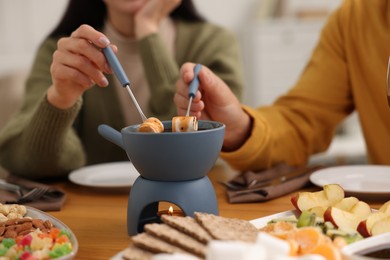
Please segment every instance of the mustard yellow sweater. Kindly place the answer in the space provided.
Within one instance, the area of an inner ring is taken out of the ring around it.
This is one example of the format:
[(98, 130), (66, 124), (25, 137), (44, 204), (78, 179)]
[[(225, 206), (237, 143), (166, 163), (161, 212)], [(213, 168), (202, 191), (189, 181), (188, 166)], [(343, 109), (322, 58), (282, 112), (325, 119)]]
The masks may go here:
[(390, 109), (387, 104), (386, 91), (386, 72), (390, 51), (390, 2), (385, 0), (346, 0), (330, 17), (321, 34), (320, 39), (302, 75), (294, 87), (285, 95), (279, 98), (272, 106), (254, 109), (243, 107), (253, 117), (254, 123), (251, 136), (239, 150), (228, 153), (222, 153), (222, 157), (237, 169), (244, 170), (250, 169), (255, 170), (271, 166), (279, 162), (286, 162), (291, 165), (298, 165), (305, 164), (311, 155), (326, 150), (331, 142), (336, 126), (352, 112), (356, 110), (358, 114), (366, 143), (369, 159), (372, 164), (390, 164)]

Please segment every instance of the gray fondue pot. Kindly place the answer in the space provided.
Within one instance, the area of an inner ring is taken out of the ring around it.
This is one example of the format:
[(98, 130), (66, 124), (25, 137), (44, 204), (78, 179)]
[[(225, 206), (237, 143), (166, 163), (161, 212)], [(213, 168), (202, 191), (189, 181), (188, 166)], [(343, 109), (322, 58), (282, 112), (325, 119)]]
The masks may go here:
[(139, 125), (133, 125), (123, 128), (120, 132), (107, 125), (100, 125), (97, 130), (104, 138), (119, 146), (126, 151), (128, 157), (143, 178), (151, 180), (162, 181), (185, 181), (197, 179), (206, 176), (213, 166), (218, 157), (223, 144), (225, 125), (219, 122), (198, 120), (198, 131), (192, 132), (171, 132), (172, 126), (172, 121), (162, 121), (165, 131), (162, 133), (146, 133), (137, 131)]

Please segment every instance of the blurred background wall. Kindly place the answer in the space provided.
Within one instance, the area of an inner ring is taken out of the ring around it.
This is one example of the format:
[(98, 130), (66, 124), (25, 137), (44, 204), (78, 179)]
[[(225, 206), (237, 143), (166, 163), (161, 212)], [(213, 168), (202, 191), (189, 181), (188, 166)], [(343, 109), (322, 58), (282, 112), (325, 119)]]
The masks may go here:
[[(46, 35), (56, 24), (60, 18), (69, 0), (0, 0), (0, 33), (1, 37), (0, 46), (0, 74), (5, 72), (14, 68), (27, 67), (30, 65), (32, 58), (38, 45)], [(210, 21), (228, 28), (235, 32), (243, 44), (246, 40), (258, 32), (252, 31), (264, 21), (274, 21), (283, 19), (300, 20), (299, 16), (305, 11), (308, 13), (312, 12), (316, 18), (322, 20), (326, 15), (340, 0), (225, 0), (194, 0), (195, 4), (203, 15)], [(244, 52), (244, 45), (242, 45), (242, 49)]]
[[(295, 83), (306, 63), (317, 41), (321, 29), (329, 14), (340, 4), (341, 0), (194, 0), (195, 4), (206, 19), (229, 29), (235, 33), (240, 43), (246, 84), (243, 103), (254, 106), (270, 104), (277, 96), (283, 93)], [(33, 59), (36, 50), (39, 44), (60, 19), (68, 1), (64, 0), (0, 0), (0, 96), (11, 95), (11, 99), (3, 99), (0, 103), (9, 102), (8, 110), (14, 110), (18, 103), (11, 100), (20, 101), (20, 97), (23, 92), (23, 81)], [(365, 154), (365, 146), (359, 129), (356, 115), (352, 115), (344, 124), (340, 126), (339, 132), (326, 155), (341, 161), (356, 160), (360, 163)], [(1, 116), (10, 117), (10, 112), (3, 112)], [(10, 81), (17, 87), (10, 89)], [(353, 155), (346, 158), (346, 154)], [(2, 125), (0, 117), (0, 129)]]

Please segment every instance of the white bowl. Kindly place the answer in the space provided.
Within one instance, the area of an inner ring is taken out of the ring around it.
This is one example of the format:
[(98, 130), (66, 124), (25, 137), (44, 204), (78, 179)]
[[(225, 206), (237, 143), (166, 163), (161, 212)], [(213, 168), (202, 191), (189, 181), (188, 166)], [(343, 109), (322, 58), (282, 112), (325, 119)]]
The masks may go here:
[(390, 233), (385, 233), (379, 235), (373, 236), (359, 241), (346, 246), (342, 250), (342, 254), (346, 260), (363, 260), (386, 259), (390, 259), (390, 254), (385, 258), (377, 258), (365, 256), (363, 255), (365, 254), (373, 252), (380, 250), (386, 249), (390, 252)]

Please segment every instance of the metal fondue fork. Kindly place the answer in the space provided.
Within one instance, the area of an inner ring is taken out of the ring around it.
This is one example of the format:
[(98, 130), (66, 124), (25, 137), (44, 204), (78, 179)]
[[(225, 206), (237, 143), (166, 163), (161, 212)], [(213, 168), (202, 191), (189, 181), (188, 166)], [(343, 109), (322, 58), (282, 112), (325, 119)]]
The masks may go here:
[(186, 116), (189, 116), (190, 108), (192, 103), (192, 99), (196, 96), (196, 93), (198, 89), (199, 85), (199, 80), (198, 75), (201, 69), (202, 65), (200, 64), (196, 64), (196, 65), (194, 68), (194, 77), (191, 82), (189, 87), (189, 91), (188, 94), (190, 98), (186, 114)]
[(120, 82), (122, 86), (126, 88), (140, 115), (142, 119), (144, 122), (147, 118), (144, 114), (137, 101), (130, 88), (130, 82), (125, 73), (119, 61), (110, 46), (106, 46), (108, 47), (103, 48), (103, 52), (110, 65), (114, 71), (115, 74)]

